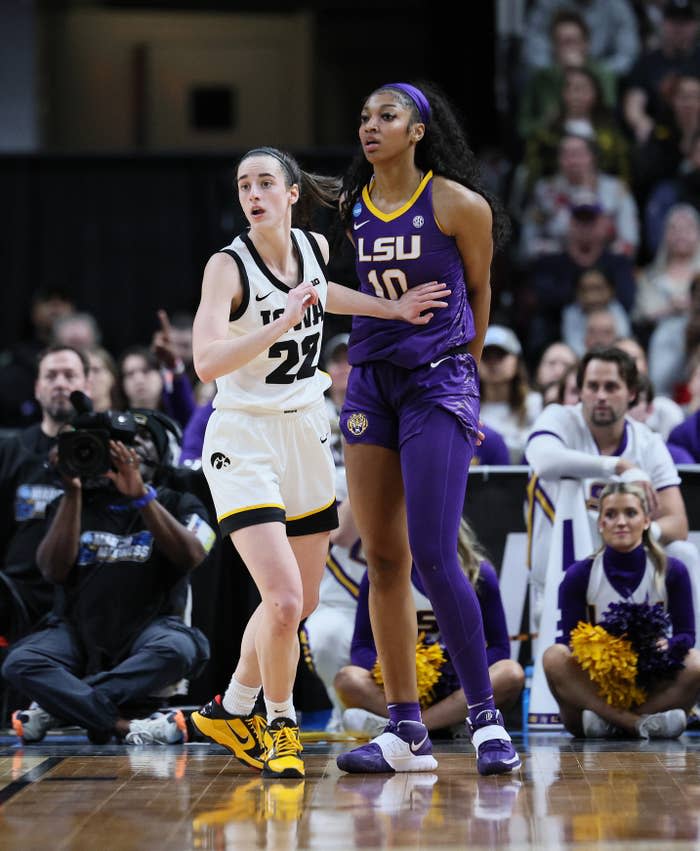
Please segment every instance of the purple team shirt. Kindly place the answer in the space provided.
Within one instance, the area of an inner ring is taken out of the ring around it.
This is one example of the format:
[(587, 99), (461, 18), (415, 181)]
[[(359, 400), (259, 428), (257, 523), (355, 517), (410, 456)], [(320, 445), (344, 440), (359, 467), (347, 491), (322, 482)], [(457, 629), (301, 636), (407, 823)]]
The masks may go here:
[(369, 188), (365, 187), (353, 210), (353, 238), (356, 250), (356, 267), (361, 292), (376, 297), (397, 298), (409, 288), (432, 281), (444, 283), (451, 289), (447, 307), (436, 309), (430, 322), (424, 325), (359, 316), (353, 318), (348, 354), (348, 359), (352, 366), (374, 361), (387, 361), (397, 366), (410, 369), (426, 364), (444, 352), (469, 342), (474, 336), (474, 320), (468, 300), (463, 263), (455, 241), (440, 230), (433, 212), (433, 175), (428, 171), (413, 197), (400, 209), (388, 214), (382, 213), (371, 202)]

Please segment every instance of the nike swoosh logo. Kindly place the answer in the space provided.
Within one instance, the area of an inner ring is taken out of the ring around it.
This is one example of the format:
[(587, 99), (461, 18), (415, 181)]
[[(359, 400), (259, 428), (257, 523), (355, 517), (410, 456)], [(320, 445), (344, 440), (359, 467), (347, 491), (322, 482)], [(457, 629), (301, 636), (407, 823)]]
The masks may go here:
[(263, 296), (257, 295), (255, 297), (256, 301), (260, 301), (264, 300), (271, 295), (274, 291), (269, 291), (268, 293)]
[(249, 732), (245, 738), (243, 738), (234, 730), (230, 724), (227, 724), (228, 729), (234, 738), (238, 741), (245, 751), (248, 751), (254, 748), (257, 745), (254, 738)]
[(449, 355), (437, 361), (429, 363), (431, 368), (435, 368), (438, 366), (443, 362), (449, 359)]
[(358, 230), (368, 224), (370, 220), (365, 220), (365, 221), (358, 223), (354, 223), (353, 228), (354, 230)]
[(419, 742), (410, 742), (410, 748), (413, 753), (417, 753), (428, 738), (428, 732)]
[(326, 441), (327, 442), (329, 435), (327, 434), (322, 438), (320, 438), (320, 441), (323, 445)]
[(520, 759), (518, 755), (517, 755), (512, 758), (508, 760), (500, 760), (505, 764), (510, 764), (515, 763), (520, 761)]

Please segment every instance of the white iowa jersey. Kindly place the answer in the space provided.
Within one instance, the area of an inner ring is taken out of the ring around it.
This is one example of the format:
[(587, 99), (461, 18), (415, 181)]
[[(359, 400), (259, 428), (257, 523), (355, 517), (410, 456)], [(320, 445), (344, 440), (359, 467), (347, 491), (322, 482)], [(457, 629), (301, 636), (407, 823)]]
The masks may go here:
[[(681, 483), (673, 461), (660, 435), (653, 432), (644, 424), (626, 417), (623, 438), (614, 455), (629, 459), (649, 475), (653, 486), (657, 491)], [(532, 475), (528, 485), (528, 530), (531, 536), (530, 567), (544, 581), (552, 528), (559, 491), (559, 480), (548, 480)], [(598, 456), (599, 450), (586, 423), (580, 403), (574, 406), (548, 405), (537, 419), (530, 434), (530, 440), (539, 434), (549, 434), (559, 438), (565, 447)], [(620, 477), (614, 475), (583, 479), (583, 484), (592, 540), (596, 547), (600, 542), (597, 524), (598, 516), (599, 495), (609, 481), (617, 481)]]
[[(330, 377), (317, 369), (323, 326), (323, 320), (328, 288), (324, 261), (316, 240), (301, 229), (291, 230), (291, 238), (298, 254), (300, 266), (300, 280), (313, 283), (318, 293), (318, 303), (309, 306), (300, 324), (289, 330), (261, 354), (240, 368), (217, 379), (217, 393), (213, 403), (215, 408), (267, 413), (277, 413), (301, 409), (319, 401), (330, 384)], [(284, 312), (290, 287), (275, 277), (265, 264), (247, 234), (238, 235), (224, 251), (238, 264), (243, 291), (243, 299), (237, 311), (229, 317), (229, 336), (233, 338), (249, 334), (270, 323)]]

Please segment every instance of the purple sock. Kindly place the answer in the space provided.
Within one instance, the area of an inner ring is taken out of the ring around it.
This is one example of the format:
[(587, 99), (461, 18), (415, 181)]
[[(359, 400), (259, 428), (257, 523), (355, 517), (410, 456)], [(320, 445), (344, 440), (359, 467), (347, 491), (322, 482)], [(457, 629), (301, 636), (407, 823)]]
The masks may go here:
[(396, 703), (388, 704), (387, 707), (389, 714), (389, 719), (392, 723), (396, 724), (401, 721), (407, 720), (421, 722), (422, 720), (419, 703), (417, 702), (411, 702), (407, 703)]
[(442, 639), (447, 649), (469, 705), (477, 712), (494, 708), (492, 687), (489, 676), (482, 616), (475, 590), (461, 569), (457, 553), (457, 538), (473, 446), (457, 417), (438, 407), (426, 418), (420, 433), (406, 440), (401, 450), (401, 462), (406, 498), (410, 545), (416, 567), (426, 594), (432, 602)]

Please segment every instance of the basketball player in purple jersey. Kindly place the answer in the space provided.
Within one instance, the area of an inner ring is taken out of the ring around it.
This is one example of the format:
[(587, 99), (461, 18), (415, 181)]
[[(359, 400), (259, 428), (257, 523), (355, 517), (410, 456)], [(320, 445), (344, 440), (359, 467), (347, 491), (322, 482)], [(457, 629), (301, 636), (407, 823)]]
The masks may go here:
[(521, 765), (494, 703), (486, 656), (482, 618), (475, 592), (459, 567), (456, 544), (469, 467), (478, 433), (479, 391), (477, 367), (488, 322), (490, 302), (490, 268), (494, 238), (503, 236), (508, 224), (478, 185), (476, 161), (444, 96), (433, 87), (393, 82), (372, 92), (362, 108), (359, 132), (362, 151), (345, 176), (340, 217), (355, 246), (357, 270), (362, 292), (392, 301), (425, 280), (443, 281), (451, 292), (448, 302), (425, 326), (412, 326), (354, 316), (348, 355), (352, 368), (342, 417), (349, 496), (369, 566), (371, 621), (384, 677), (390, 724), (368, 744), (337, 757), (338, 767), (349, 772), (426, 771), (437, 766), (419, 708), (415, 666), (416, 617), (410, 587), (412, 555), (468, 702), (468, 722), (480, 774), (508, 773)]

